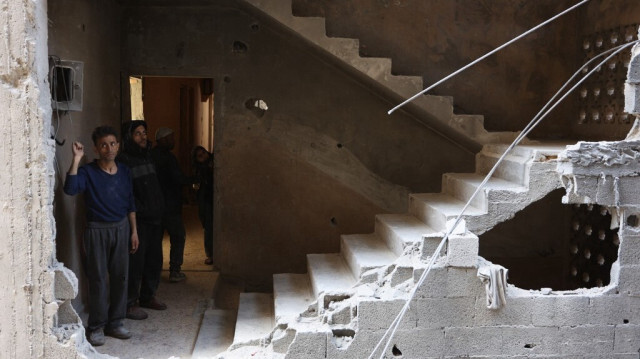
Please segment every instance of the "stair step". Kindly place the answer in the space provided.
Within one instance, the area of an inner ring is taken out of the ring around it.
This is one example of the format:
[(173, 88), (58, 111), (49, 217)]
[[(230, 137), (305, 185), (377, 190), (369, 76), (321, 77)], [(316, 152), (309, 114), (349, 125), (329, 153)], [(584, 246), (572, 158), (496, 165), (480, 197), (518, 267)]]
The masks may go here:
[[(567, 145), (573, 144), (576, 142), (553, 141), (555, 142), (540, 142), (530, 141), (526, 143), (517, 145), (510, 151), (510, 155), (529, 158), (538, 161), (542, 161), (555, 158), (560, 152), (564, 151)], [(509, 146), (509, 144), (499, 143), (489, 144), (484, 146), (482, 152), (491, 153), (498, 155), (502, 155)]]
[(268, 337), (274, 327), (273, 295), (268, 293), (240, 293), (239, 304), (233, 342), (234, 346), (241, 344), (259, 344), (264, 338)]
[(283, 274), (273, 274), (274, 302), (274, 307), (275, 319), (277, 323), (284, 322), (288, 322), (295, 319), (301, 313), (308, 309), (314, 299), (308, 274), (281, 273)]
[(236, 312), (232, 310), (209, 309), (205, 311), (191, 357), (193, 359), (200, 359), (211, 358), (227, 349), (233, 343), (234, 336)]
[[(488, 206), (490, 201), (502, 202), (515, 192), (523, 193), (527, 191), (527, 187), (499, 178), (491, 178), (484, 187), (472, 201), (471, 205), (483, 211), (488, 211)], [(470, 198), (484, 179), (484, 176), (474, 173), (448, 173), (443, 175), (443, 179), (442, 192), (453, 196), (465, 202)]]
[(269, 15), (283, 23), (288, 24), (287, 20), (293, 17), (292, 12), (292, 0), (280, 0), (276, 1), (266, 0), (245, 0), (245, 1)]
[[(442, 232), (446, 232), (448, 228), (446, 227), (447, 221), (455, 220), (462, 211), (466, 203), (450, 195), (443, 193), (423, 193), (419, 194), (410, 194), (409, 212), (417, 218), (423, 221), (435, 230)], [(472, 206), (469, 206), (465, 211), (464, 216), (478, 216), (486, 214), (486, 212)]]
[(390, 58), (359, 57), (353, 57), (349, 56), (342, 59), (351, 65), (355, 68), (369, 77), (375, 80), (381, 81), (386, 77), (390, 76), (392, 63)]
[(421, 242), (425, 234), (432, 234), (438, 232), (412, 215), (404, 214), (381, 214), (376, 216), (375, 232), (386, 244), (390, 248), (392, 252), (399, 256), (403, 254), (405, 248), (415, 244)]
[(314, 295), (317, 298), (321, 292), (325, 292), (348, 291), (352, 288), (356, 281), (340, 253), (330, 253), (328, 254), (307, 254), (307, 263), (309, 276)]
[(302, 35), (309, 40), (318, 40), (323, 41), (320, 39), (326, 38), (326, 29), (325, 18), (321, 17), (297, 17), (293, 16), (290, 20), (289, 24), (290, 28), (294, 30)]
[(398, 257), (389, 248), (380, 237), (375, 234), (356, 234), (352, 235), (341, 235), (341, 252), (355, 277), (358, 278), (365, 272), (371, 269), (378, 268), (392, 263)]
[[(529, 171), (528, 171), (530, 158), (521, 156), (506, 155), (503, 160), (494, 173), (493, 177), (505, 179), (505, 180), (524, 185), (528, 184), (529, 180)], [(483, 151), (482, 151), (476, 155), (476, 173), (486, 175), (495, 165), (502, 155)]]

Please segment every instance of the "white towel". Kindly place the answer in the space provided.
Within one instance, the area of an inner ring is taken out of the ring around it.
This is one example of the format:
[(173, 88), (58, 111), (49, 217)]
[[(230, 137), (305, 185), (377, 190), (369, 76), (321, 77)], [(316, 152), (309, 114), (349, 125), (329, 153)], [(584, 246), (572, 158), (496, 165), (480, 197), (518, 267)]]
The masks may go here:
[(486, 303), (488, 309), (496, 310), (506, 305), (505, 292), (507, 284), (507, 277), (508, 269), (496, 264), (487, 264), (479, 268), (477, 275), (481, 281), (485, 285), (486, 293)]

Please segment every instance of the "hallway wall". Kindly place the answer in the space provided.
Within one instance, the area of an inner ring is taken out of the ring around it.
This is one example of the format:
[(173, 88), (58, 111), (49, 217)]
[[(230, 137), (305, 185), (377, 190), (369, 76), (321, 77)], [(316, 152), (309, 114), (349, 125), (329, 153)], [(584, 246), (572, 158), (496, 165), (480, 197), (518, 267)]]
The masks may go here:
[(65, 141), (63, 146), (56, 146), (56, 174), (54, 211), (57, 231), (56, 245), (57, 259), (75, 272), (80, 281), (80, 293), (72, 303), (82, 317), (87, 296), (82, 259), (82, 237), (85, 220), (84, 204), (82, 195), (74, 197), (65, 195), (62, 190), (65, 177), (72, 160), (71, 145), (73, 141), (80, 141), (86, 146), (84, 164), (98, 157), (94, 152), (91, 134), (95, 127), (102, 125), (112, 125), (119, 133), (120, 127), (120, 55), (119, 28), (112, 25), (119, 22), (119, 7), (115, 1), (89, 2), (74, 0), (48, 1), (49, 34), (48, 41), (49, 55), (54, 55), (63, 60), (84, 61), (83, 102), (83, 111), (53, 111), (52, 125), (60, 141)]
[[(462, 149), (405, 114), (386, 115), (390, 104), (353, 79), (350, 75), (313, 53), (305, 44), (268, 22), (259, 21), (234, 1), (224, 1), (211, 5), (159, 6), (130, 6), (125, 9), (123, 68), (126, 73), (150, 76), (213, 77), (215, 85), (215, 204), (216, 260), (224, 273), (253, 279), (257, 283), (268, 283), (273, 272), (305, 272), (305, 253), (338, 251), (340, 233), (372, 232), (376, 213), (405, 211), (408, 192), (439, 191), (442, 172), (472, 170), (473, 154)], [(255, 100), (263, 100), (269, 108), (265, 112), (254, 107)]]

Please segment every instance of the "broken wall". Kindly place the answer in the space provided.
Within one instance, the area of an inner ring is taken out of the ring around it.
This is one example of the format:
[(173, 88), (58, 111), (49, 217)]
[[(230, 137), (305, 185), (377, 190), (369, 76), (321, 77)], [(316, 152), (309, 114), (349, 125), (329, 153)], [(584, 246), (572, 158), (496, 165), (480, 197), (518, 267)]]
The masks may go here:
[(111, 125), (120, 133), (120, 42), (119, 24), (119, 7), (115, 1), (88, 2), (77, 0), (57, 0), (48, 2), (49, 35), (48, 44), (52, 64), (58, 59), (84, 62), (83, 97), (83, 111), (65, 111), (64, 105), (54, 109), (51, 114), (51, 135), (56, 134), (58, 141), (65, 144), (55, 147), (55, 202), (54, 209), (57, 231), (56, 246), (58, 259), (74, 271), (80, 280), (81, 293), (73, 302), (76, 309), (81, 315), (85, 315), (86, 289), (82, 258), (82, 239), (85, 216), (83, 196), (69, 196), (63, 193), (64, 179), (72, 160), (71, 145), (73, 141), (80, 141), (86, 146), (84, 163), (89, 162), (96, 158), (91, 137), (94, 128), (101, 125)]
[[(352, 78), (348, 72), (315, 53), (303, 42), (277, 26), (253, 16), (242, 6), (231, 0), (210, 5), (196, 2), (182, 7), (150, 2), (127, 6), (123, 23), (124, 44), (123, 65), (126, 73), (147, 76), (214, 77), (215, 115), (215, 203), (216, 259), (223, 272), (268, 283), (273, 272), (305, 272), (305, 253), (338, 251), (340, 234), (369, 232), (373, 230), (373, 218), (377, 213), (406, 211), (407, 192), (434, 192), (439, 190), (441, 172), (472, 170), (473, 155), (405, 114), (385, 115), (391, 104)], [(259, 111), (246, 104), (258, 98), (266, 102), (269, 110)]]
[(55, 258), (55, 227), (53, 215), (54, 181), (54, 142), (49, 138), (51, 109), (47, 61), (47, 10), (42, 1), (2, 1), (0, 16), (0, 37), (4, 46), (0, 54), (0, 102), (2, 126), (1, 134), (3, 146), (0, 155), (5, 167), (0, 175), (0, 199), (2, 206), (0, 225), (4, 248), (0, 254), (0, 306), (4, 310), (0, 324), (0, 358), (81, 358), (88, 350), (84, 338), (84, 331), (78, 318), (70, 307), (69, 300), (77, 295), (77, 283), (72, 273), (60, 265)]

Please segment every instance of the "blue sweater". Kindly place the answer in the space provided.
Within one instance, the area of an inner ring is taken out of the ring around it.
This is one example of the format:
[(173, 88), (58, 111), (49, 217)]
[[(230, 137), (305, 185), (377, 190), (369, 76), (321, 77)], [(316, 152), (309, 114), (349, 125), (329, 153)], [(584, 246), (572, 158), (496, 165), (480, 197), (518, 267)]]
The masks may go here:
[(67, 174), (64, 186), (64, 192), (69, 195), (74, 195), (85, 192), (85, 199), (87, 220), (90, 222), (117, 222), (122, 220), (131, 212), (135, 212), (135, 203), (133, 195), (133, 189), (131, 176), (129, 168), (122, 164), (116, 162), (118, 170), (116, 174), (110, 174), (105, 172), (98, 166), (96, 160), (79, 168), (76, 176)]

